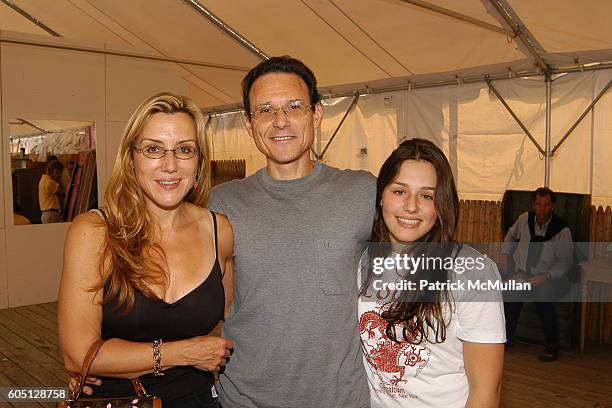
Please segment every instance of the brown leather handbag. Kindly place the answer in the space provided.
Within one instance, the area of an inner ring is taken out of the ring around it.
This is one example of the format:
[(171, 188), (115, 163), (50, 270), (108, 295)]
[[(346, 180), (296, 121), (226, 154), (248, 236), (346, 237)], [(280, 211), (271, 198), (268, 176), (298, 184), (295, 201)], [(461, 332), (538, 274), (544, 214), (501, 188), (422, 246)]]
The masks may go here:
[(147, 394), (138, 378), (131, 379), (135, 390), (135, 395), (131, 396), (111, 398), (80, 398), (91, 365), (100, 347), (104, 344), (105, 340), (101, 339), (95, 342), (89, 349), (82, 366), (81, 371), (77, 379), (77, 384), (68, 399), (57, 404), (57, 408), (156, 408), (162, 408), (162, 403), (160, 398)]

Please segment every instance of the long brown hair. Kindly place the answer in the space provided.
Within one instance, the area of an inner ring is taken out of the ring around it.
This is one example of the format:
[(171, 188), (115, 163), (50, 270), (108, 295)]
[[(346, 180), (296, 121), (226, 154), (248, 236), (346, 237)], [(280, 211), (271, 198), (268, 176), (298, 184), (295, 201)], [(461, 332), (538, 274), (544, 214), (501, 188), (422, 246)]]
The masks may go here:
[(133, 152), (133, 144), (153, 115), (160, 113), (170, 114), (185, 113), (193, 120), (196, 131), (199, 164), (196, 175), (196, 183), (183, 200), (202, 207), (206, 204), (211, 187), (209, 151), (205, 136), (205, 120), (200, 110), (194, 102), (187, 97), (165, 92), (153, 96), (142, 102), (132, 115), (124, 129), (115, 163), (105, 194), (106, 233), (99, 267), (100, 283), (91, 289), (95, 291), (104, 290), (102, 304), (113, 302), (116, 307), (126, 312), (130, 310), (134, 302), (135, 290), (140, 290), (147, 298), (158, 299), (148, 285), (168, 285), (167, 259), (163, 250), (154, 240), (153, 220), (146, 206), (145, 195), (137, 181), (134, 169)]
[[(413, 251), (423, 251), (425, 256), (445, 258), (455, 252), (458, 246), (453, 240), (459, 216), (459, 200), (450, 164), (442, 151), (434, 144), (427, 140), (415, 138), (403, 142), (394, 150), (381, 167), (377, 181), (376, 211), (371, 234), (371, 242), (390, 242), (389, 232), (383, 218), (382, 197), (385, 188), (395, 180), (402, 164), (405, 160), (425, 161), (431, 163), (436, 171), (437, 183), (434, 194), (434, 203), (437, 219), (431, 230), (420, 239), (416, 246), (411, 247)], [(446, 340), (446, 327), (448, 323), (444, 320), (444, 304), (452, 299), (449, 291), (414, 290), (416, 291), (404, 291), (394, 300), (386, 304), (381, 316), (387, 321), (386, 335), (397, 342), (396, 324), (402, 326), (403, 339), (419, 345), (424, 339), (431, 341), (442, 342)], [(447, 282), (448, 271), (442, 268), (412, 271), (410, 279), (417, 282), (422, 278), (432, 282)], [(434, 339), (429, 338), (430, 329), (436, 334)]]

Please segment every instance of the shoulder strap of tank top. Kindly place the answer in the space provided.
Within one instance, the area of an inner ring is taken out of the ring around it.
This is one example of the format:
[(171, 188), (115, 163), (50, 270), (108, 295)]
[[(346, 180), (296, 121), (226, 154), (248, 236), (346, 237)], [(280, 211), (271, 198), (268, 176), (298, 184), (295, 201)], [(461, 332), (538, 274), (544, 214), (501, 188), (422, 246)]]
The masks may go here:
[(97, 208), (90, 210), (90, 211), (98, 213), (105, 222), (108, 222), (108, 219), (106, 214), (103, 208), (97, 207), (99, 208)]
[(215, 258), (215, 260), (218, 260), (218, 242), (217, 223), (216, 216), (215, 212), (211, 211), (210, 212), (212, 216), (213, 223), (214, 237), (213, 235), (214, 240)]

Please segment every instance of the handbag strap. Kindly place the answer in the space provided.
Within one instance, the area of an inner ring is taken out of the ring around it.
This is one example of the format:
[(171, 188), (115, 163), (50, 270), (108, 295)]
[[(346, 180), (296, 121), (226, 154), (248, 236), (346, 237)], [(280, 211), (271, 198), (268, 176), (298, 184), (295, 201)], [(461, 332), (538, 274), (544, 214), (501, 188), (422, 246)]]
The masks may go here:
[(81, 394), (92, 363), (99, 350), (106, 340), (104, 339), (99, 339), (92, 344), (87, 353), (83, 362), (81, 370), (78, 379), (78, 383), (70, 397), (71, 400), (77, 400)]
[[(107, 341), (104, 339), (96, 340), (89, 349), (85, 357), (78, 379), (78, 383), (69, 399), (75, 401), (78, 399), (82, 392), (92, 363), (102, 345)], [(147, 394), (138, 377), (131, 380), (136, 393), (140, 396), (146, 396)]]

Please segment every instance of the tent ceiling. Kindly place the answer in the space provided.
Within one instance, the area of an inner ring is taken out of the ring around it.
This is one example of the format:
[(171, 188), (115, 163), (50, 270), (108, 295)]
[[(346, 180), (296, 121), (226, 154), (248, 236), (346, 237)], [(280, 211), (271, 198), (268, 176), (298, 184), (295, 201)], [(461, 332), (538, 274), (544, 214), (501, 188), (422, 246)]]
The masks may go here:
[(9, 133), (10, 137), (17, 137), (45, 133), (39, 130), (43, 129), (50, 132), (56, 132), (64, 130), (81, 128), (92, 125), (93, 122), (73, 121), (41, 120), (26, 118), (19, 118), (21, 119), (13, 118), (9, 124)]
[[(317, 72), (320, 86), (327, 92), (385, 85), (390, 86), (422, 81), (439, 81), (470, 75), (536, 72), (536, 61), (520, 38), (505, 35), (512, 30), (494, 4), (501, 4), (523, 25), (546, 64), (554, 68), (612, 61), (612, 27), (607, 20), (612, 13), (612, 1), (594, 0), (579, 4), (572, 0), (383, 0), (362, 1), (344, 0), (234, 0), (230, 1), (196, 0), (202, 5), (267, 55), (290, 54), (303, 60)], [(58, 33), (64, 38), (94, 44), (104, 43), (107, 49), (194, 61), (215, 65), (208, 67), (175, 63), (176, 71), (185, 78), (202, 108), (238, 104), (240, 100), (240, 81), (246, 70), (262, 59), (223, 31), (191, 5), (188, 0), (52, 0), (0, 0), (0, 29), (50, 37), (51, 35), (6, 4), (11, 3)], [(460, 14), (458, 18), (428, 9), (428, 4)], [(478, 25), (464, 20), (477, 19)]]

